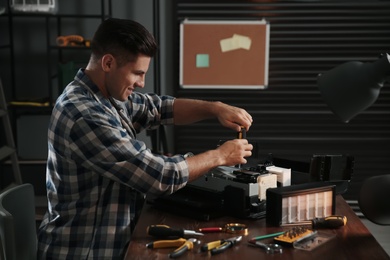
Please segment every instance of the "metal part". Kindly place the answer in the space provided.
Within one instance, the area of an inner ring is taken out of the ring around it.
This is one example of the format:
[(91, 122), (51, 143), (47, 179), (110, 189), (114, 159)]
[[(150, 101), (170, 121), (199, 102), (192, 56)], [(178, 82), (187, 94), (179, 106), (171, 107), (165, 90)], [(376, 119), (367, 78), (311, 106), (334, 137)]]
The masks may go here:
[(266, 244), (259, 241), (251, 240), (250, 239), (249, 244), (253, 246), (259, 247), (265, 250), (267, 254), (272, 254), (279, 253), (279, 254), (283, 252), (283, 249), (281, 245), (273, 243), (270, 244)]

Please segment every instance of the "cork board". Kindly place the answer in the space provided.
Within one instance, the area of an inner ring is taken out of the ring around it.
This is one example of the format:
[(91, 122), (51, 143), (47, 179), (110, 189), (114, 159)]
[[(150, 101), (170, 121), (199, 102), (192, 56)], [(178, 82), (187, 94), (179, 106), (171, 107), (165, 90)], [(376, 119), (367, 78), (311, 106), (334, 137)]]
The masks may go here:
[(184, 20), (180, 25), (180, 85), (182, 88), (201, 89), (263, 89), (267, 87), (268, 83), (269, 32), (270, 28), (269, 23), (264, 20), (258, 21), (198, 21)]

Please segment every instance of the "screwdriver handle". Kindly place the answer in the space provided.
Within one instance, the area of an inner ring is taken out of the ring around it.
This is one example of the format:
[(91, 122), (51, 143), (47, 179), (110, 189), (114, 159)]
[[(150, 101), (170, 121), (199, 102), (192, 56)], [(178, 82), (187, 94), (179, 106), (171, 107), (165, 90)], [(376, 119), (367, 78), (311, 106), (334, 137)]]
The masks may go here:
[(322, 218), (316, 218), (312, 219), (312, 224), (313, 228), (338, 228), (342, 226), (346, 225), (347, 220), (346, 216), (335, 215), (331, 215), (333, 216), (330, 216)]
[(246, 131), (245, 127), (241, 126), (241, 130), (238, 132), (237, 133), (237, 139), (246, 139)]
[(180, 239), (173, 240), (169, 239), (165, 240), (160, 240), (151, 242), (147, 244), (146, 245), (147, 248), (160, 248), (175, 247), (179, 247), (183, 245), (187, 240), (184, 238), (178, 238)]
[(159, 237), (183, 237), (184, 235), (184, 230), (182, 229), (173, 229), (168, 226), (164, 225), (151, 225), (147, 227), (147, 234), (152, 236)]

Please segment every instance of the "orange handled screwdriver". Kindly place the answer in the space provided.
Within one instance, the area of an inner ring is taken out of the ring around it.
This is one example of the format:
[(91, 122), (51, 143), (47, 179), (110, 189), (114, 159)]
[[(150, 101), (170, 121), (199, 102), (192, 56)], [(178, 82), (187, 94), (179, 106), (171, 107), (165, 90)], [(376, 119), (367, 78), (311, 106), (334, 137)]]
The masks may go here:
[(238, 132), (237, 133), (237, 139), (246, 139), (246, 131), (245, 127), (241, 126), (241, 130)]

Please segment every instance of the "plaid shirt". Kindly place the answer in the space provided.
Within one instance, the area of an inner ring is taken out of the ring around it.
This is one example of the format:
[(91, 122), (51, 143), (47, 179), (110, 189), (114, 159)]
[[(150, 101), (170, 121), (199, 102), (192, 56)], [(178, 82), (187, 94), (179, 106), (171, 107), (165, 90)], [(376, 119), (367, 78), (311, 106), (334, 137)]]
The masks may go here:
[(152, 94), (133, 93), (125, 103), (105, 98), (99, 90), (80, 69), (72, 83), (68, 85), (64, 92), (58, 99), (52, 113), (48, 134), (48, 153), (46, 186), (48, 199), (48, 210), (38, 231), (39, 246), (38, 253), (39, 259), (119, 259), (131, 237), (130, 227), (135, 193), (169, 194), (185, 186), (188, 179), (188, 166), (182, 155), (169, 157), (152, 154), (142, 141), (136, 140), (136, 133), (142, 130), (173, 123), (173, 98), (168, 96), (159, 97)]

